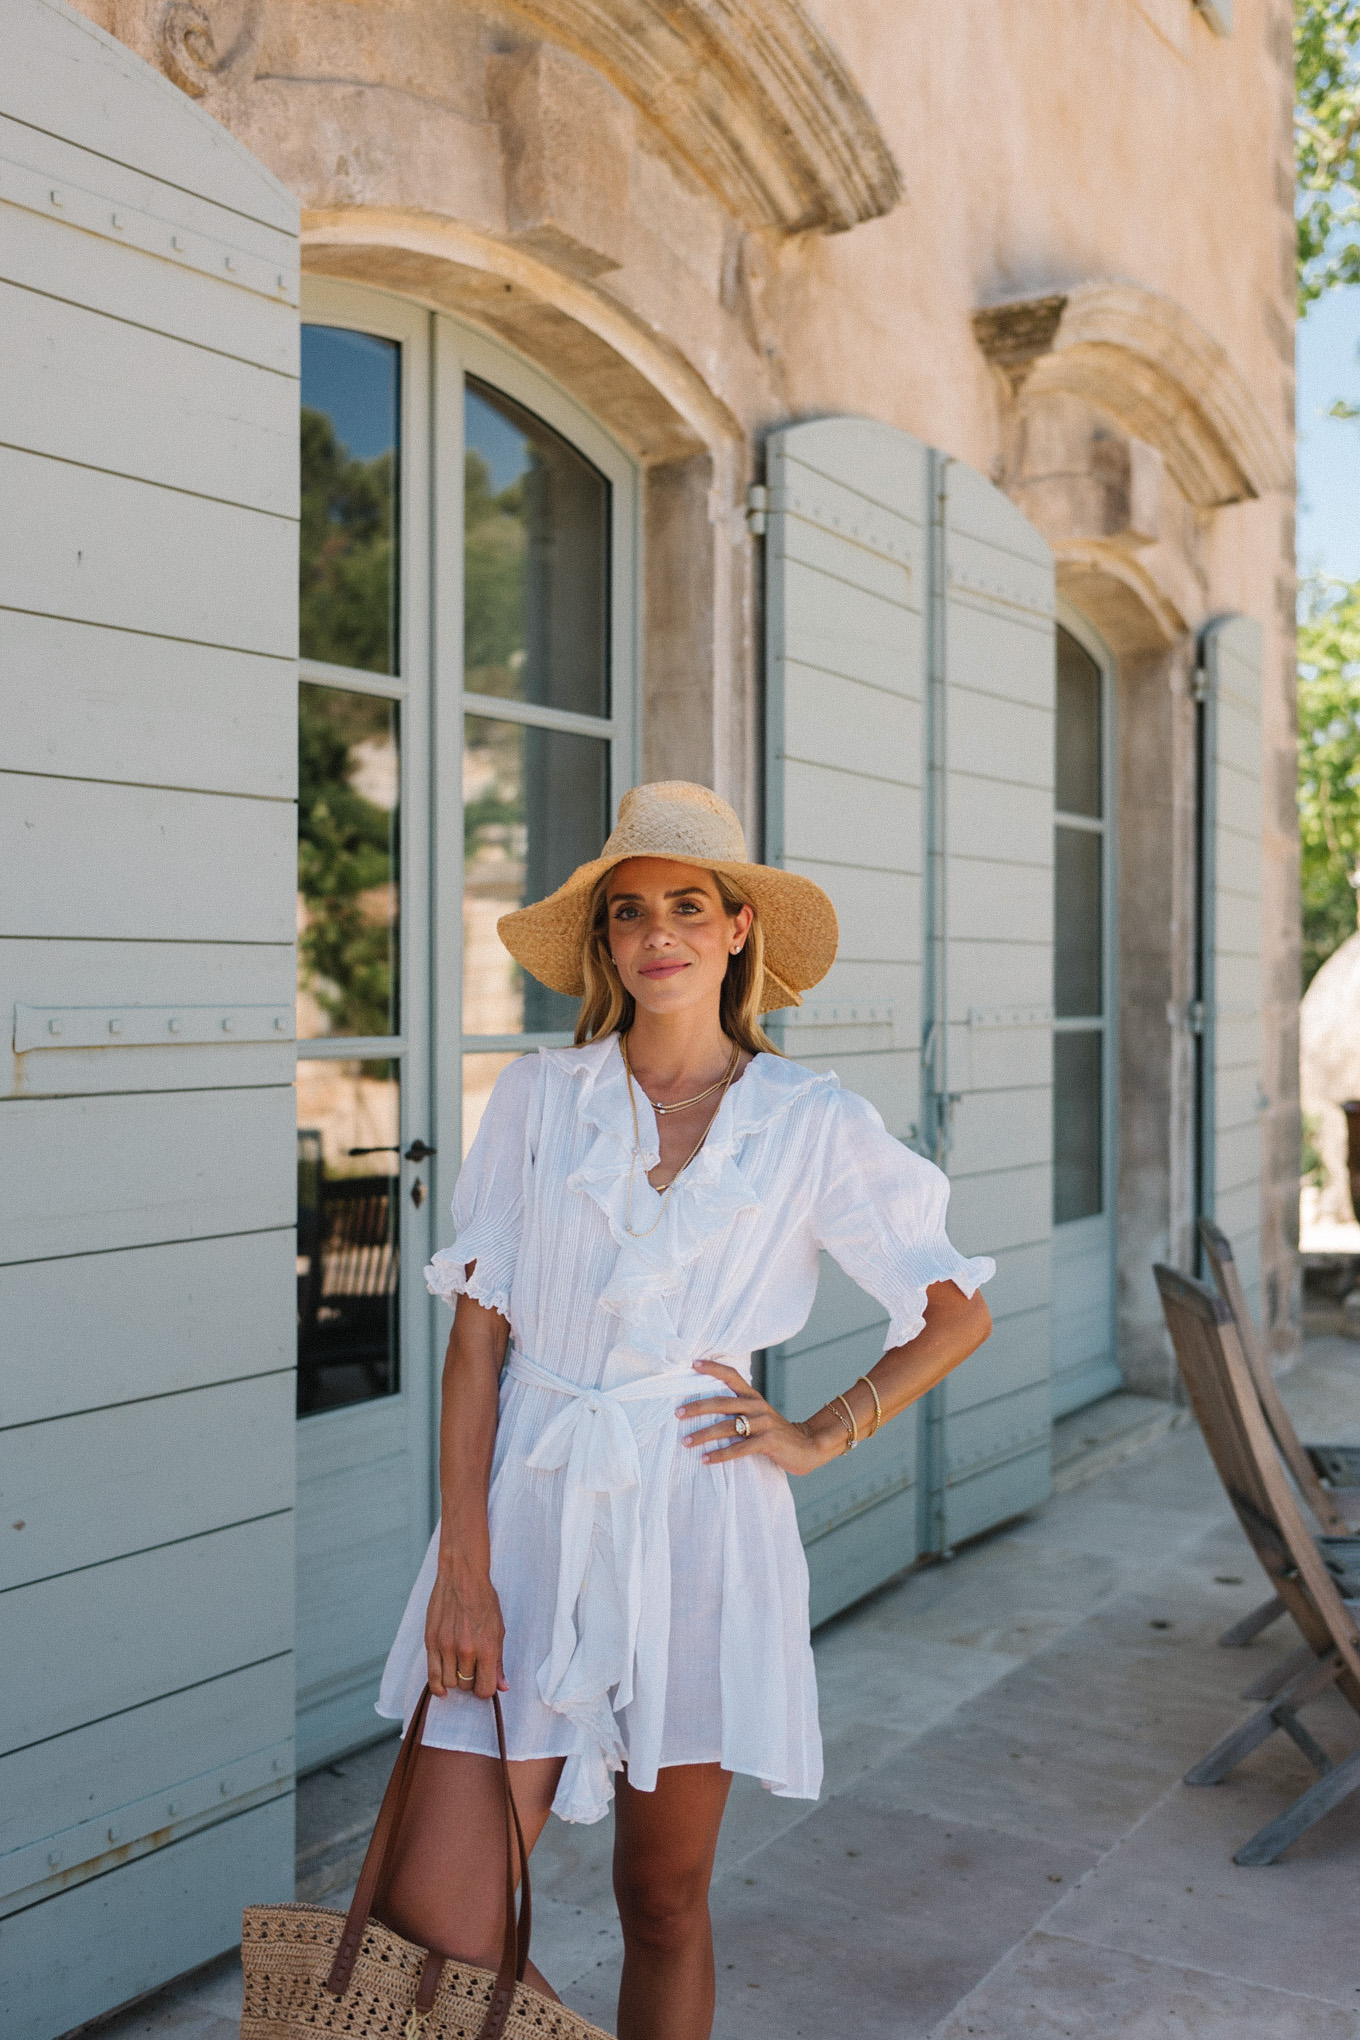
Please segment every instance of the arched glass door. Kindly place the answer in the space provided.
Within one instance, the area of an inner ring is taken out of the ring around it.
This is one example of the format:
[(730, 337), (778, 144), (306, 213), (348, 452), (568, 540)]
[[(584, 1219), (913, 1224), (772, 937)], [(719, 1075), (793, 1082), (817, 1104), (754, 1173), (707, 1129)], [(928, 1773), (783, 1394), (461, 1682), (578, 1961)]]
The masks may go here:
[(434, 1420), (447, 1314), (432, 1307), (420, 1271), (448, 1234), (451, 1187), (497, 1071), (517, 1052), (569, 1036), (575, 1012), (518, 973), (494, 934), (498, 915), (550, 889), (600, 847), (619, 795), (632, 780), (634, 473), (610, 440), (543, 376), (455, 323), (373, 291), (314, 283), (303, 304), (298, 927), (298, 1734), (302, 1769), (372, 1737), (378, 1675), (437, 1510)]
[(1120, 1387), (1114, 1335), (1115, 1234), (1114, 1109), (1115, 1046), (1112, 687), (1108, 664), (1089, 635), (1061, 622), (1056, 632), (1055, 745), (1053, 1161), (1053, 1410), (1057, 1418)]

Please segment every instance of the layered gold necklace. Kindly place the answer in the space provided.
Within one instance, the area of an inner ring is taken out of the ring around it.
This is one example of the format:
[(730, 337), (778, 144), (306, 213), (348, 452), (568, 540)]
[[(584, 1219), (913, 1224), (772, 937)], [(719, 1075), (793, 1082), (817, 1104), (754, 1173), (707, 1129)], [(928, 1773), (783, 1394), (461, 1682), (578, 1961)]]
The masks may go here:
[(664, 1106), (653, 1104), (653, 1110), (660, 1115), (677, 1112), (703, 1101), (716, 1091), (722, 1094), (698, 1141), (660, 1193), (660, 1208), (652, 1225), (640, 1233), (631, 1227), (631, 1210), (636, 1167), (642, 1151), (637, 1106), (626, 1036), (621, 1036), (620, 1045), (625, 1069), (634, 1135), (634, 1144), (630, 1163), (624, 1229), (634, 1239), (646, 1238), (659, 1227), (670, 1194), (679, 1177), (699, 1153), (736, 1072), (740, 1058), (740, 1044), (733, 1044), (732, 1055), (724, 1075), (694, 1097)]

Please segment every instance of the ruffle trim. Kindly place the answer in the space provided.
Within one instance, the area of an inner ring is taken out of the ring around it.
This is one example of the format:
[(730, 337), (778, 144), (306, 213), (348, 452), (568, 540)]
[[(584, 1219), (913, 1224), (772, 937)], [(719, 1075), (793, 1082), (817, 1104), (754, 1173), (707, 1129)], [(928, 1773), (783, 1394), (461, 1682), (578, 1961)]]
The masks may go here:
[(636, 1156), (627, 1078), (616, 1035), (582, 1049), (540, 1051), (549, 1061), (583, 1083), (578, 1112), (596, 1136), (583, 1162), (567, 1180), (567, 1188), (590, 1197), (606, 1219), (619, 1252), (615, 1268), (598, 1304), (620, 1320), (620, 1334), (609, 1359), (605, 1385), (694, 1357), (678, 1336), (671, 1302), (694, 1262), (740, 1215), (759, 1211), (760, 1200), (735, 1159), (743, 1141), (776, 1119), (814, 1087), (837, 1088), (837, 1080), (770, 1056), (756, 1057), (723, 1101), (704, 1145), (658, 1210), (659, 1197), (645, 1179), (658, 1160), (654, 1115), (637, 1092), (641, 1150)]
[[(497, 1311), (509, 1321), (509, 1304), (517, 1251), (512, 1245), (480, 1234), (474, 1223), (452, 1247), (437, 1251), (423, 1271), (428, 1291), (453, 1308), (458, 1297), (464, 1294), (483, 1307)], [(464, 1273), (469, 1262), (475, 1263), (471, 1279)]]
[[(958, 1253), (945, 1236), (929, 1245), (915, 1248), (912, 1253), (914, 1265), (907, 1286), (893, 1307), (883, 1349), (885, 1353), (896, 1346), (908, 1344), (924, 1330), (928, 1286), (952, 1280), (966, 1297), (971, 1298), (981, 1285), (995, 1275), (995, 1261), (985, 1256), (967, 1258)], [(931, 1264), (923, 1269), (922, 1262)]]

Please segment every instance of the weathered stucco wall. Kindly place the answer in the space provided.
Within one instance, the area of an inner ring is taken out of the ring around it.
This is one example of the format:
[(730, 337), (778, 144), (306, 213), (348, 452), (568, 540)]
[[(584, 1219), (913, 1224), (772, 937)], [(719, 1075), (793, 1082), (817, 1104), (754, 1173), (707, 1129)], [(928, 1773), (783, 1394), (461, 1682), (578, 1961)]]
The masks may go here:
[(391, 0), (84, 0), (89, 15), (177, 78), (302, 196), (306, 263), (316, 272), (367, 280), (475, 320), (549, 369), (647, 465), (646, 770), (708, 777), (754, 820), (757, 805), (755, 587), (742, 507), (764, 427), (790, 416), (856, 411), (897, 423), (1006, 486), (1057, 548), (1061, 592), (1104, 635), (1119, 663), (1122, 909), (1121, 1245), (1123, 1362), (1138, 1385), (1167, 1391), (1171, 1378), (1148, 1268), (1155, 1252), (1188, 1257), (1191, 1210), (1187, 1171), (1193, 776), (1189, 680), (1195, 633), (1210, 616), (1241, 608), (1266, 627), (1266, 997), (1264, 1298), (1277, 1351), (1295, 1342), (1297, 890), (1293, 755), (1291, 12), (1287, 0), (1237, 0), (1233, 35), (1221, 38), (1188, 0), (950, 0), (753, 0), (727, 17), (686, 0), (521, 0), (513, 6)]

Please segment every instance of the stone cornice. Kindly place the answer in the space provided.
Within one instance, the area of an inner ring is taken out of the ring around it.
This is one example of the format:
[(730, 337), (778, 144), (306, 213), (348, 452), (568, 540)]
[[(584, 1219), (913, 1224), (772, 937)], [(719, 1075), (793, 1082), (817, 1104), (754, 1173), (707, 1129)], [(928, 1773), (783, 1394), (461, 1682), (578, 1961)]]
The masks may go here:
[(592, 64), (641, 109), (740, 222), (753, 229), (841, 231), (890, 211), (903, 194), (902, 178), (867, 103), (835, 49), (797, 0), (508, 0), (509, 9)]
[(729, 462), (744, 443), (744, 426), (677, 350), (628, 309), (530, 252), (459, 223), (394, 209), (348, 207), (302, 213), (302, 266), (305, 273), (362, 282), (463, 317), (505, 341), (560, 383), (645, 465), (708, 451), (718, 463)]
[(1251, 388), (1225, 352), (1176, 302), (1131, 284), (1089, 284), (1064, 292), (1052, 292), (978, 310), (972, 320), (979, 346), (1025, 403), (1053, 391), (1078, 396), (1112, 413), (1131, 433), (1159, 449), (1174, 480), (1191, 503), (1206, 509), (1293, 487), (1292, 465)]

